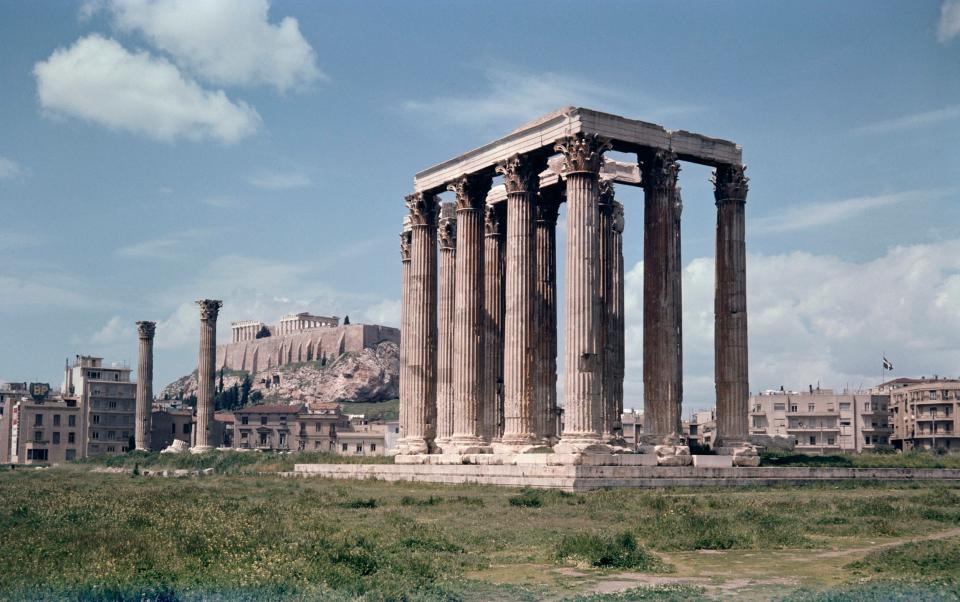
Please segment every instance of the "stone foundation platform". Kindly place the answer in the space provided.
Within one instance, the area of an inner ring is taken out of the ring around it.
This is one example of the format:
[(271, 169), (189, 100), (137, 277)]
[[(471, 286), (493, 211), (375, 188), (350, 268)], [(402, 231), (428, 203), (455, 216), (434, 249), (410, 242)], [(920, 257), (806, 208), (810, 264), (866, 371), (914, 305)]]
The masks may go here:
[[(583, 455), (579, 464), (550, 464), (548, 458), (557, 454), (528, 454), (529, 458), (543, 457), (540, 463), (519, 458), (517, 463), (453, 463), (359, 464), (296, 464), (294, 471), (282, 474), (292, 477), (316, 477), (340, 479), (370, 479), (388, 481), (412, 481), (443, 484), (474, 484), (553, 489), (576, 491), (615, 487), (649, 488), (690, 486), (727, 487), (790, 484), (795, 485), (835, 481), (935, 481), (954, 486), (960, 486), (960, 469), (925, 469), (786, 467), (714, 467), (705, 464), (721, 463), (720, 456), (694, 456), (694, 466), (648, 466), (630, 463), (642, 455), (613, 455), (622, 459), (619, 465), (591, 464), (601, 459)], [(697, 458), (711, 458), (699, 462)]]

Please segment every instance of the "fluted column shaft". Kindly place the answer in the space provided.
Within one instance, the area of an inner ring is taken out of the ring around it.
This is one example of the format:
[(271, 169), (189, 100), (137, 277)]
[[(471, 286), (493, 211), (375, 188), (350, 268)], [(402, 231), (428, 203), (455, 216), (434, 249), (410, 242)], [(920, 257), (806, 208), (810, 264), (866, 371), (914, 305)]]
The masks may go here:
[[(410, 265), (411, 260), (410, 251), (411, 235), (412, 235), (409, 217), (404, 219), (404, 226), (400, 236), (401, 266), (401, 320), (400, 324), (401, 334), (399, 351), (400, 355), (399, 393), (400, 399), (407, 399), (406, 387), (410, 379), (407, 357), (407, 342), (409, 309)], [(401, 439), (406, 436), (405, 430), (407, 423), (405, 412), (407, 408), (405, 404), (401, 404), (400, 411)], [(314, 358), (319, 361), (319, 347)]]
[(407, 338), (406, 355), (408, 383), (404, 388), (407, 397), (401, 399), (401, 407), (407, 423), (403, 425), (404, 437), (398, 444), (400, 454), (418, 454), (429, 453), (436, 433), (437, 288), (437, 246), (436, 233), (437, 201), (435, 196), (422, 193), (416, 193), (407, 197), (407, 205), (410, 210), (411, 226), (411, 257), (409, 277), (407, 331), (400, 335)]
[(537, 207), (536, 234), (536, 298), (534, 312), (534, 320), (537, 329), (535, 366), (536, 376), (535, 402), (538, 417), (537, 432), (545, 440), (552, 442), (559, 436), (557, 429), (557, 373), (556, 364), (557, 348), (556, 263), (556, 226), (561, 198), (560, 192), (556, 187), (552, 193), (542, 192)]
[(578, 135), (561, 141), (556, 148), (564, 156), (563, 171), (566, 177), (567, 211), (566, 274), (565, 287), (565, 408), (564, 429), (557, 450), (564, 452), (584, 451), (590, 448), (601, 448), (602, 411), (600, 395), (602, 368), (599, 343), (600, 309), (597, 292), (599, 285), (599, 197), (598, 176), (603, 152), (610, 147), (609, 141), (597, 136)]
[(715, 337), (715, 359), (717, 446), (727, 446), (748, 440), (748, 400), (749, 396), (746, 285), (745, 210), (748, 178), (744, 174), (745, 166), (731, 165), (717, 168), (714, 178), (717, 211), (716, 252)]
[(454, 385), (453, 381), (454, 363), (454, 329), (455, 297), (457, 285), (456, 276), (456, 246), (457, 224), (452, 203), (446, 203), (441, 206), (441, 213), (438, 225), (438, 236), (440, 253), (439, 264), (439, 284), (437, 318), (437, 394), (436, 442), (439, 447), (449, 444), (454, 432)]
[(214, 412), (216, 345), (216, 327), (219, 310), (223, 301), (206, 299), (197, 301), (201, 311), (199, 359), (198, 364), (198, 385), (196, 415), (193, 452), (201, 452), (212, 449), (210, 432), (213, 421)]
[(488, 451), (480, 448), (484, 437), (483, 413), (484, 391), (484, 244), (484, 220), (483, 209), (492, 178), (488, 176), (463, 176), (448, 188), (456, 192), (457, 216), (456, 260), (456, 286), (453, 383), (454, 393), (454, 443), (461, 452)]
[(612, 400), (614, 404), (613, 413), (614, 417), (613, 430), (616, 437), (623, 437), (622, 415), (623, 411), (623, 385), (625, 374), (625, 316), (624, 312), (625, 296), (625, 279), (623, 249), (624, 209), (621, 203), (613, 201), (612, 244), (612, 255), (614, 259), (615, 265), (612, 271), (613, 277), (610, 305), (612, 313), (610, 321), (610, 337), (613, 359)]
[(503, 174), (507, 194), (506, 291), (504, 350), (504, 431), (501, 439), (502, 449), (521, 447), (538, 443), (539, 439), (536, 429), (534, 406), (534, 330), (533, 315), (535, 292), (535, 210), (541, 162), (528, 155), (516, 155), (498, 164), (497, 171)]
[(150, 451), (150, 441), (152, 412), (153, 352), (153, 344), (156, 322), (144, 321), (137, 322), (139, 345), (135, 414), (135, 448), (139, 451)]
[(677, 179), (679, 168), (673, 153), (660, 151), (643, 162), (643, 177), (645, 196), (644, 246), (644, 329), (643, 333), (644, 423), (645, 438), (648, 443), (676, 443), (681, 431), (682, 377), (681, 303), (680, 213), (681, 209)]
[(614, 397), (614, 368), (612, 320), (614, 316), (613, 301), (614, 271), (616, 267), (616, 261), (613, 252), (613, 199), (614, 193), (613, 182), (606, 180), (599, 182), (599, 285), (597, 290), (600, 311), (599, 348), (601, 350), (602, 374), (600, 390), (602, 414), (601, 433), (604, 439), (609, 440), (614, 437), (615, 408), (616, 404)]
[(483, 383), (483, 401), (482, 416), (484, 441), (491, 442), (499, 439), (503, 431), (503, 348), (505, 301), (504, 273), (505, 257), (505, 220), (504, 203), (496, 205), (487, 205), (484, 210), (484, 303), (483, 310), (484, 340)]

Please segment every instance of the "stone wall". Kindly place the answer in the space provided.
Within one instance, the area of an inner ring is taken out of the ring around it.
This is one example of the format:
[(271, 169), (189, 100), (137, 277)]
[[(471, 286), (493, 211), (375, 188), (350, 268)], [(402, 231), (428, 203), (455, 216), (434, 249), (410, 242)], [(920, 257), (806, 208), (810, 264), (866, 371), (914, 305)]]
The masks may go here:
[(255, 373), (289, 364), (317, 360), (325, 357), (330, 361), (345, 353), (374, 347), (379, 343), (387, 341), (399, 344), (401, 332), (395, 328), (377, 325), (352, 324), (346, 326), (318, 328), (303, 331), (293, 334), (279, 335), (217, 346), (216, 369), (239, 370)]

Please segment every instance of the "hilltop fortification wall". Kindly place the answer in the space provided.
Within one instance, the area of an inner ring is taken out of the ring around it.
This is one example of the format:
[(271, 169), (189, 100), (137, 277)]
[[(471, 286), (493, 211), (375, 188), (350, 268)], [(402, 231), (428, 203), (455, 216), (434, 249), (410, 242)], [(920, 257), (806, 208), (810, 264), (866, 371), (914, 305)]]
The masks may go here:
[(221, 345), (217, 347), (216, 369), (241, 370), (256, 373), (288, 364), (326, 359), (332, 360), (347, 352), (359, 351), (365, 348), (372, 348), (382, 342), (389, 341), (400, 344), (400, 331), (395, 328), (377, 325), (351, 324), (344, 326), (315, 328), (292, 333), (271, 336)]

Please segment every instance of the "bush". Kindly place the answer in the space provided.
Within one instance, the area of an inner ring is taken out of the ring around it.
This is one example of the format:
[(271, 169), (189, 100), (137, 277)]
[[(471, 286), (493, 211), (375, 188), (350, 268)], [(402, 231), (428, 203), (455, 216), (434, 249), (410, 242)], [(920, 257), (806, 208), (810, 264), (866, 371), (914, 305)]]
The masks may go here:
[(340, 505), (343, 507), (353, 509), (371, 509), (377, 507), (377, 501), (373, 498), (368, 498), (366, 499), (353, 499)]
[(626, 531), (612, 537), (606, 537), (590, 534), (580, 534), (564, 537), (557, 549), (556, 556), (558, 561), (574, 560), (588, 564), (593, 567), (604, 568), (636, 569), (646, 572), (670, 572), (670, 567), (657, 557), (639, 546), (633, 533)]
[(530, 489), (524, 489), (519, 495), (510, 497), (508, 501), (511, 506), (534, 508), (540, 508), (543, 504), (543, 497), (540, 491)]

